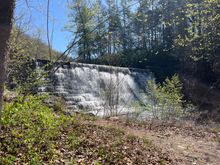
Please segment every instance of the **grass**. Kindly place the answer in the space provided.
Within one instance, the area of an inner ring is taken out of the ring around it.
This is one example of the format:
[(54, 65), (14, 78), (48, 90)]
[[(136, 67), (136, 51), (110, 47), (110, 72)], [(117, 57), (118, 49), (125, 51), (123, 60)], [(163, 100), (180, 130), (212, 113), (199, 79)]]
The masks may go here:
[(2, 131), (0, 134), (0, 164), (34, 164), (60, 164), (64, 163), (68, 164), (92, 164), (96, 165), (103, 164), (147, 164), (151, 163), (156, 164), (161, 164), (161, 162), (169, 163), (173, 161), (167, 155), (162, 153), (152, 145), (150, 141), (145, 138), (141, 139), (134, 136), (126, 135), (123, 130), (117, 129), (110, 127), (109, 128), (98, 126), (93, 123), (94, 118), (83, 115), (66, 116), (61, 112), (55, 112), (44, 104), (45, 96), (29, 96), (23, 103), (20, 98), (15, 102), (7, 103), (3, 112), (1, 121), (2, 125)]

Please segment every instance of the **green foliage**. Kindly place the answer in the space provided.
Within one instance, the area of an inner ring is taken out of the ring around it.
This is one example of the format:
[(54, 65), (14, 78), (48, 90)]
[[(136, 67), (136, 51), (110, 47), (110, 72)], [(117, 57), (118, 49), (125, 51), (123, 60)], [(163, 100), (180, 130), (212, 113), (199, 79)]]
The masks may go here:
[[(152, 162), (158, 162), (163, 158), (169, 161), (164, 154), (154, 148), (148, 141), (140, 139), (134, 136), (127, 136), (123, 130), (112, 127), (103, 127), (91, 122), (91, 118), (87, 118), (83, 115), (77, 115), (73, 117), (64, 116), (60, 113), (55, 112), (44, 104), (45, 100), (48, 96), (43, 95), (41, 96), (36, 96), (18, 97), (17, 101), (13, 102), (7, 103), (3, 112), (1, 121), (2, 125), (2, 130), (0, 133), (0, 164), (28, 164), (32, 165), (49, 164), (116, 164), (126, 164), (130, 163), (135, 164), (149, 164)], [(144, 159), (149, 155), (150, 155), (149, 159)]]
[(95, 38), (95, 34), (90, 32), (93, 30), (95, 24), (94, 19), (94, 17), (96, 13), (97, 8), (96, 8), (95, 4), (88, 3), (87, 1), (83, 0), (72, 0), (72, 4), (71, 2), (69, 6), (70, 12), (69, 17), (70, 21), (69, 25), (65, 28), (68, 30), (72, 33), (74, 34), (78, 34), (76, 36), (78, 39), (79, 37), (78, 48), (79, 59), (83, 59), (83, 60), (87, 61), (91, 60), (92, 56), (92, 51), (94, 51), (93, 47)]
[[(69, 3), (74, 7), (70, 7), (69, 27), (68, 29), (73, 35), (73, 39), (76, 37), (79, 41), (76, 49), (74, 46), (73, 54), (75, 55), (77, 50), (79, 56), (77, 59), (81, 62), (92, 62), (102, 64), (131, 67), (140, 68), (150, 68), (160, 82), (176, 73), (183, 72), (190, 75), (196, 76), (200, 79), (210, 83), (214, 83), (218, 81), (218, 71), (220, 40), (220, 9), (219, 0), (161, 0), (153, 1), (145, 0), (139, 1), (125, 0), (116, 2), (111, 0), (93, 1), (89, 3), (85, 0), (73, 0)], [(201, 67), (199, 62), (203, 62), (208, 68)]]
[(74, 149), (78, 147), (78, 145), (79, 147), (81, 143), (80, 139), (78, 139), (76, 135), (75, 135), (71, 132), (70, 134), (69, 132), (67, 139), (67, 143), (70, 147), (70, 148)]
[[(35, 57), (34, 56), (36, 52), (36, 55), (38, 50), (36, 50), (37, 45), (34, 41), (34, 38), (33, 40), (23, 34), (23, 32), (14, 27), (12, 31), (12, 34), (10, 39), (9, 48), (8, 72), (8, 79), (7, 86), (10, 88), (16, 88), (19, 93), (25, 93), (29, 92), (34, 93), (38, 87), (45, 83), (43, 79), (47, 76), (47, 72), (45, 70), (44, 72), (40, 69), (36, 69), (35, 66), (35, 60), (34, 62)], [(41, 77), (43, 78), (38, 78)]]
[(184, 103), (182, 91), (182, 85), (177, 75), (174, 75), (171, 79), (167, 78), (166, 79), (162, 84), (156, 84), (154, 80), (150, 79), (147, 83), (147, 92), (149, 96), (149, 103), (145, 105), (145, 110), (151, 111), (152, 112), (154, 117), (156, 118), (167, 119), (176, 119), (182, 117), (182, 116), (184, 112), (183, 103)]
[[(7, 103), (3, 112), (1, 122), (3, 129), (9, 131), (10, 136), (4, 139), (0, 144), (0, 148), (10, 155), (14, 155), (22, 154), (23, 161), (31, 162), (31, 164), (35, 164), (42, 161), (44, 159), (52, 159), (56, 155), (54, 142), (60, 134), (61, 132), (61, 125), (67, 121), (67, 117), (60, 115), (61, 116), (56, 116), (51, 109), (44, 105), (43, 101), (47, 96), (29, 96), (24, 99), (22, 96), (18, 98), (17, 102), (11, 103)], [(9, 160), (7, 155), (2, 161)]]
[(205, 61), (213, 60), (216, 56), (217, 51), (220, 45), (219, 42), (220, 33), (219, 28), (220, 14), (219, 10), (220, 6), (219, 4), (219, 0), (199, 0), (201, 1), (195, 0), (188, 0), (181, 6), (180, 6), (179, 10), (173, 13), (176, 17), (172, 20), (177, 24), (181, 25), (185, 24), (185, 34), (180, 31), (177, 32), (176, 37), (175, 44), (180, 47), (187, 51), (187, 55), (186, 53), (185, 56), (190, 58), (194, 61), (207, 60)]
[(16, 157), (11, 155), (7, 155), (6, 157), (0, 157), (0, 164), (2, 164), (13, 165), (16, 159)]

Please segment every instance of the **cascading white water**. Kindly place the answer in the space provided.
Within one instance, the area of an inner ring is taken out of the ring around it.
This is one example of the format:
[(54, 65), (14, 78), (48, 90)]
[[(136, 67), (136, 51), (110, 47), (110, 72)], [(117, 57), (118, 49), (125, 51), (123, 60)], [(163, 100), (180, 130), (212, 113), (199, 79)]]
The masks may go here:
[(91, 64), (71, 63), (64, 63), (55, 73), (52, 77), (53, 81), (48, 89), (49, 90), (58, 95), (63, 97), (66, 101), (69, 109), (77, 111), (81, 110), (102, 116), (111, 115), (116, 115), (120, 113), (130, 112), (133, 111), (133, 105), (138, 101), (142, 100), (142, 93), (145, 89), (146, 81), (153, 76), (146, 70), (124, 68), (118, 67), (104, 66)]

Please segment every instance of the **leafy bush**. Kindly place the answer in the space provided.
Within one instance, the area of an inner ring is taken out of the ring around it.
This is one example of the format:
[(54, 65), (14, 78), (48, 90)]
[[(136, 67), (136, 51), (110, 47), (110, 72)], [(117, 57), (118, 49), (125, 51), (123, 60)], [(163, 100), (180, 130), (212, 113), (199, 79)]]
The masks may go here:
[(7, 154), (0, 160), (0, 164), (7, 163), (8, 159), (14, 156), (21, 155), (20, 159), (26, 162), (32, 162), (33, 165), (39, 162), (52, 159), (56, 155), (54, 142), (61, 133), (61, 126), (64, 127), (67, 122), (72, 120), (67, 117), (60, 115), (56, 115), (50, 108), (44, 105), (43, 101), (46, 96), (28, 96), (24, 101), (22, 97), (19, 97), (17, 102), (11, 103), (6, 104), (2, 114), (2, 118), (1, 122), (3, 129), (3, 131), (8, 133), (7, 135), (3, 136), (0, 143), (0, 147), (2, 151)]
[(182, 117), (184, 113), (183, 103), (185, 102), (183, 99), (182, 88), (182, 84), (179, 79), (178, 75), (174, 75), (171, 79), (167, 78), (165, 80), (162, 84), (156, 84), (154, 80), (151, 79), (147, 81), (147, 97), (148, 95), (150, 101), (146, 104), (144, 104), (144, 110), (147, 110), (152, 112), (154, 118), (167, 119), (176, 119)]

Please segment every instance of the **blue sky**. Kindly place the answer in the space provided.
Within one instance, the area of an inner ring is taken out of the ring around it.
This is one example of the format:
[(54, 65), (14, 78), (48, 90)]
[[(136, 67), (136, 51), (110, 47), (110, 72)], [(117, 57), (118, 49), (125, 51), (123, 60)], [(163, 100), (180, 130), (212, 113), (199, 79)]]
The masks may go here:
[[(16, 6), (15, 18), (23, 14), (25, 16), (21, 19), (25, 21), (23, 21), (22, 26), (27, 26), (28, 28), (27, 32), (31, 35), (37, 32), (37, 29), (40, 29), (41, 33), (41, 37), (44, 42), (48, 41), (47, 40), (46, 35), (46, 22), (47, 18), (46, 16), (47, 0), (28, 0), (28, 7), (25, 0), (18, 0)], [(51, 35), (53, 30), (53, 38), (52, 43), (53, 49), (57, 50), (61, 52), (65, 51), (66, 48), (71, 38), (71, 34), (69, 32), (65, 31), (64, 27), (68, 22), (68, 17), (67, 0), (50, 0), (50, 33)]]

